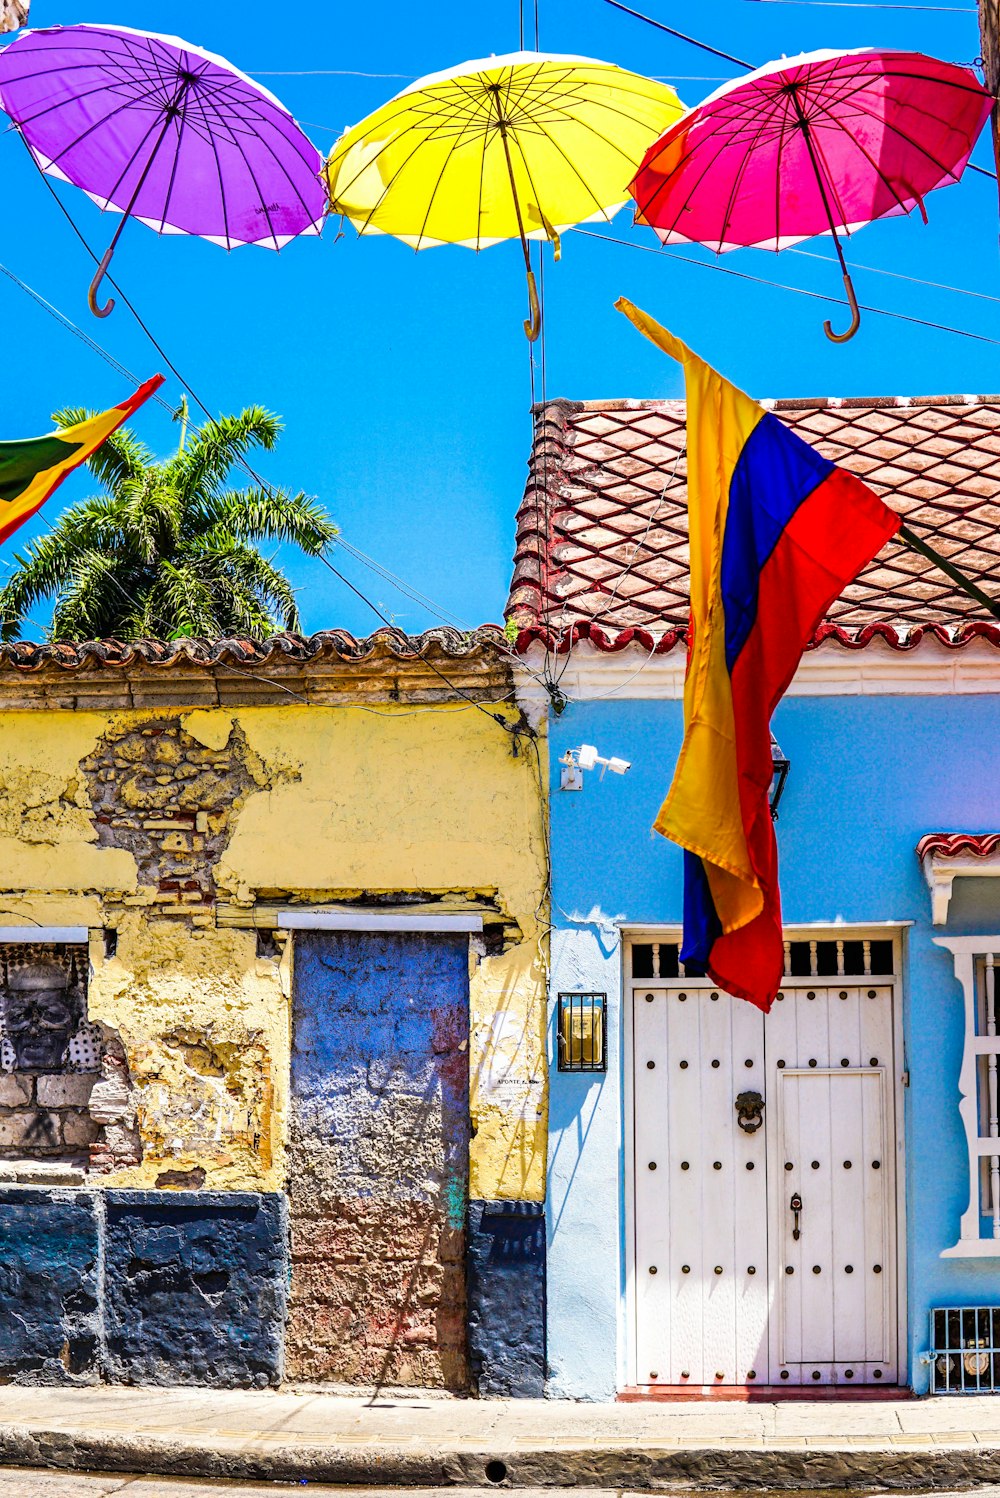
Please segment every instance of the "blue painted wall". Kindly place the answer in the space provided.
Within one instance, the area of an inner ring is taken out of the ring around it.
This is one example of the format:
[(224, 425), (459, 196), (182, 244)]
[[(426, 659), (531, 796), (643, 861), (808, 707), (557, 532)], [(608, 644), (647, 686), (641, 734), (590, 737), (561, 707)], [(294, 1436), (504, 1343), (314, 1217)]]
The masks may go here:
[[(940, 1260), (941, 1249), (955, 1242), (968, 1191), (964, 1136), (958, 1113), (958, 1076), (963, 1042), (961, 997), (950, 954), (933, 945), (934, 936), (1000, 931), (1000, 881), (957, 880), (947, 928), (931, 928), (929, 893), (914, 852), (919, 836), (933, 830), (995, 830), (1000, 823), (1000, 696), (936, 697), (786, 698), (775, 715), (774, 730), (792, 765), (778, 824), (785, 923), (910, 921), (903, 992), (904, 1039), (912, 1083), (906, 1095), (908, 1304), (910, 1375), (917, 1390), (927, 1389), (927, 1374), (917, 1356), (928, 1345), (927, 1312), (936, 1304), (1000, 1304), (1000, 1260)], [(609, 992), (609, 1071), (602, 1077), (551, 1072), (548, 1275), (550, 1392), (580, 1398), (608, 1398), (623, 1381), (623, 1162), (620, 1017), (621, 961), (615, 922), (677, 923), (681, 916), (681, 855), (649, 829), (670, 780), (683, 729), (680, 702), (614, 701), (573, 704), (552, 726), (553, 961), (550, 1014), (550, 1056), (555, 1057), (554, 1000), (560, 990), (594, 989)], [(626, 777), (586, 775), (583, 793), (560, 793), (557, 757), (583, 741), (633, 762)]]
[(284, 1197), (276, 1194), (107, 1190), (13, 1186), (0, 1189), (0, 1291), (4, 1300), (0, 1328), (0, 1382), (40, 1384), (109, 1383), (261, 1388), (280, 1382), (287, 1274), (287, 1217)]
[(527, 1201), (471, 1202), (469, 1208), (468, 1279), (468, 1321), (470, 1366), (477, 1393), (482, 1397), (539, 1398), (545, 1393), (545, 1231), (544, 1204)]

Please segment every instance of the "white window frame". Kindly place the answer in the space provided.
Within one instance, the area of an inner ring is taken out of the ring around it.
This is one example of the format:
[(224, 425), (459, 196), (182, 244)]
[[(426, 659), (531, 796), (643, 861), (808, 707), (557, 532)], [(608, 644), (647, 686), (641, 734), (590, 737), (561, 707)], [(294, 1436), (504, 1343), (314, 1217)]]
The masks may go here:
[[(1000, 1258), (1000, 1033), (996, 1021), (996, 1001), (1000, 996), (1000, 935), (933, 938), (935, 944), (953, 953), (955, 976), (962, 988), (964, 1029), (963, 1057), (959, 1077), (959, 1110), (966, 1136), (968, 1156), (969, 1204), (961, 1216), (958, 1241), (940, 1252), (942, 1258)], [(986, 1059), (986, 1096), (980, 1091), (981, 1057)], [(983, 1236), (983, 1216), (992, 1218), (992, 1235)], [(979, 1028), (980, 1013), (985, 1015), (983, 1034)]]

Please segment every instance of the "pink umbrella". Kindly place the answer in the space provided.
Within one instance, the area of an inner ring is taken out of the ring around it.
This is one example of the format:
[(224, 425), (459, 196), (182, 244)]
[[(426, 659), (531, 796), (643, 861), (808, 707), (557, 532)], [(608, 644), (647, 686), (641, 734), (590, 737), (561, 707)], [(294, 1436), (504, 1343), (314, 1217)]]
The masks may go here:
[(722, 87), (681, 119), (650, 148), (629, 188), (637, 204), (635, 219), (652, 227), (663, 243), (700, 243), (721, 252), (751, 246), (780, 250), (817, 234), (832, 234), (852, 315), (850, 329), (839, 335), (825, 322), (826, 336), (839, 343), (854, 336), (861, 316), (839, 237), (877, 218), (919, 210), (926, 221), (923, 199), (932, 189), (958, 181), (994, 101), (969, 69), (914, 53), (863, 49), (850, 52), (821, 51), (770, 64)]

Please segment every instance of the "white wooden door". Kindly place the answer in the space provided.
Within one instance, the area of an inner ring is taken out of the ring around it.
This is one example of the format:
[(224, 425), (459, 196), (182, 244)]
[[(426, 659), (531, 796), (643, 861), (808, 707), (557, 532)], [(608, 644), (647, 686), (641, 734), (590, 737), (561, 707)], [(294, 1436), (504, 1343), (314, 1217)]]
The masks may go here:
[[(893, 1043), (891, 989), (866, 985), (787, 992), (765, 1022), (769, 1089), (770, 1246), (772, 1279), (771, 1362), (778, 1382), (813, 1384), (896, 1383), (898, 1374), (896, 1344), (895, 1144), (893, 1124)], [(801, 1203), (796, 1219), (792, 1198)]]
[(767, 1381), (767, 1333), (768, 1315), (766, 1155), (762, 1130), (750, 1135), (736, 1126), (734, 1090), (764, 1089), (763, 1018), (756, 1009), (712, 990), (648, 988), (636, 993), (634, 1006), (635, 1180), (637, 1354), (638, 1382), (693, 1387)]
[[(896, 1379), (895, 1168), (892, 996), (889, 986), (788, 989), (766, 1018), (748, 1004), (708, 988), (673, 986), (636, 989), (634, 996), (634, 1281), (636, 1378), (639, 1384), (705, 1387), (735, 1384), (895, 1383)], [(753, 1133), (741, 1129), (735, 1099), (747, 1090), (764, 1094), (764, 1125)]]

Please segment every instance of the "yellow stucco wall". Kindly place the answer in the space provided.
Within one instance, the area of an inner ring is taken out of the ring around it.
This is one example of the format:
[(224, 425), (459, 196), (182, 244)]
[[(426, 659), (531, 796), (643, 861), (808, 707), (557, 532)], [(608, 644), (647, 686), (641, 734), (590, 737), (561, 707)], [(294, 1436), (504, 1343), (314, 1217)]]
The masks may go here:
[[(327, 901), (380, 892), (422, 891), (462, 902), (478, 895), (493, 900), (516, 939), (501, 956), (472, 955), (470, 1050), (473, 1127), (470, 1190), (474, 1198), (543, 1197), (545, 1162), (545, 858), (540, 767), (534, 746), (524, 737), (515, 756), (512, 737), (471, 706), (344, 708), (289, 706), (144, 713), (8, 712), (0, 722), (0, 925), (28, 922), (117, 927), (117, 952), (108, 959), (98, 938), (91, 942), (90, 1014), (121, 1033), (137, 1095), (144, 1163), (106, 1178), (109, 1184), (152, 1185), (164, 1171), (204, 1170), (206, 1186), (273, 1190), (283, 1184), (290, 1031), (290, 962), (258, 956), (254, 930), (216, 927), (215, 903), (196, 894), (163, 894), (142, 858), (123, 846), (100, 846), (94, 800), (155, 818), (189, 807), (190, 829), (158, 837), (195, 871), (213, 846), (215, 893), (232, 911), (270, 898)], [(231, 762), (239, 761), (240, 787), (224, 812), (195, 814), (203, 788)], [(202, 760), (177, 781), (178, 738)], [(147, 775), (146, 751), (158, 760)], [(174, 736), (154, 737), (168, 723)]]

